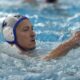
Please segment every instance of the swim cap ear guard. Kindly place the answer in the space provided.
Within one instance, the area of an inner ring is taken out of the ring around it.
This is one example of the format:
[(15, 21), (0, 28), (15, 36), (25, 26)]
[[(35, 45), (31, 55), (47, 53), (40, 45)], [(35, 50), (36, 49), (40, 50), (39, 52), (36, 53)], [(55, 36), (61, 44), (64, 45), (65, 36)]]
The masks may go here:
[(9, 42), (13, 42), (14, 40), (13, 29), (10, 27), (8, 26), (3, 29), (4, 39)]
[(23, 16), (12, 16), (10, 17), (9, 17), (5, 20), (3, 21), (2, 28), (4, 39), (9, 43), (13, 43), (17, 44), (16, 37), (16, 28), (19, 24), (21, 22), (25, 19), (29, 19), (27, 17)]
[[(3, 36), (6, 41), (10, 43), (13, 43), (14, 42), (14, 38), (13, 27), (12, 23), (14, 23), (14, 21), (16, 19), (13, 18), (14, 17), (9, 17), (3, 21), (2, 26), (2, 30)], [(13, 20), (10, 19), (13, 19)], [(12, 26), (11, 27), (11, 25), (12, 25)]]

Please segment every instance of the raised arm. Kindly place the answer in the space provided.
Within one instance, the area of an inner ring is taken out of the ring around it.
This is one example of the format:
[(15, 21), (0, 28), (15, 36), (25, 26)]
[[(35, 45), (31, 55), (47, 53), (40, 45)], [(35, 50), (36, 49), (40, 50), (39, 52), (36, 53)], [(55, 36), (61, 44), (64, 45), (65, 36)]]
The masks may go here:
[(68, 54), (68, 50), (69, 51), (74, 47), (75, 47), (80, 40), (80, 32), (79, 32), (75, 33), (75, 34), (71, 39), (60, 45), (50, 53), (45, 57), (44, 58), (45, 60), (49, 60), (52, 59), (57, 58), (66, 54), (67, 52)]

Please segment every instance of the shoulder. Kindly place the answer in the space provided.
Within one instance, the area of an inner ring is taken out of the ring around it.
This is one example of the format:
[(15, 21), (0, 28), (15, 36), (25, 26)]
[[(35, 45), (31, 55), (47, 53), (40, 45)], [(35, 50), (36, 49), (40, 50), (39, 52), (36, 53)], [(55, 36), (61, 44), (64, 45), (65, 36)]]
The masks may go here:
[(11, 45), (6, 42), (4, 42), (0, 44), (0, 53), (3, 53), (10, 56), (14, 57), (19, 55), (20, 51), (15, 45)]

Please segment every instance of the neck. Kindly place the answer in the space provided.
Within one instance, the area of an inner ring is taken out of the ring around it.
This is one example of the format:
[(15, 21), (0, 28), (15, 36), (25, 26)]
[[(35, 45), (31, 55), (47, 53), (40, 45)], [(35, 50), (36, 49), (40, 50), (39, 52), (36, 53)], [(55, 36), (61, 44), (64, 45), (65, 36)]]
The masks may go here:
[(26, 52), (31, 51), (35, 49), (35, 47), (33, 48), (24, 48), (20, 46), (17, 47), (19, 48), (21, 52)]

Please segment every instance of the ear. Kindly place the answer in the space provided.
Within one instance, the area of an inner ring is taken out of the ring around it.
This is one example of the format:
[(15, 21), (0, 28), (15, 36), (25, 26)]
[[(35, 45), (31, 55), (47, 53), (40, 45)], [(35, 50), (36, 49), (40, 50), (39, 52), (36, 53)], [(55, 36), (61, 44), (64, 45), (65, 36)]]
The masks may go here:
[(6, 41), (13, 42), (14, 41), (14, 37), (13, 30), (11, 27), (7, 26), (8, 27), (4, 27), (3, 32), (4, 37)]

